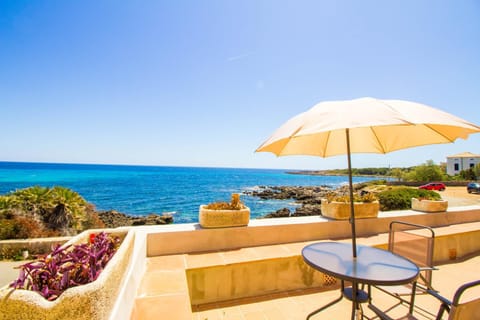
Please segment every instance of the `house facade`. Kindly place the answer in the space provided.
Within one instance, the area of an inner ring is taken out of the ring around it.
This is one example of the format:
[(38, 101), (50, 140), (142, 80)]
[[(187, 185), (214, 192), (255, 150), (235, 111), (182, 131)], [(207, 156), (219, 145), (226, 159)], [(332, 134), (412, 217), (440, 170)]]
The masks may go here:
[(447, 156), (447, 162), (446, 173), (453, 176), (459, 174), (463, 170), (467, 170), (474, 167), (476, 164), (480, 163), (480, 154), (473, 154), (469, 152), (465, 152), (455, 155)]

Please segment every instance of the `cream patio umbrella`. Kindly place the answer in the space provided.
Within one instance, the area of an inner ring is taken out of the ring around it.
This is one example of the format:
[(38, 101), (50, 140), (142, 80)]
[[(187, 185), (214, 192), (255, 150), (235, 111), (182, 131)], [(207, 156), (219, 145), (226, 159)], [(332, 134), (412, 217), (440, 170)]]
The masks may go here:
[[(457, 138), (467, 139), (470, 134), (480, 132), (480, 127), (467, 121), (442, 111), (419, 103), (399, 100), (383, 100), (368, 97), (351, 100), (321, 102), (310, 109), (290, 119), (274, 132), (272, 136), (259, 147), (255, 152), (271, 152), (278, 156), (295, 155), (308, 155), (326, 157), (346, 154), (348, 162), (349, 184), (350, 199), (353, 199), (353, 190), (351, 166), (351, 153), (385, 153), (417, 146), (454, 142)], [(354, 206), (353, 201), (350, 201), (351, 208), (350, 221), (352, 232), (353, 257), (357, 257)]]

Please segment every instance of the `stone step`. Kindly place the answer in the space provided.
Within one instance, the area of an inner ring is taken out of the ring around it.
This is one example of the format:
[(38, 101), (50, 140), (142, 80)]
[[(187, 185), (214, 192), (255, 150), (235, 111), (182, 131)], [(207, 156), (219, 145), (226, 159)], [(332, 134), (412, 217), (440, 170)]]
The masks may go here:
[(182, 255), (175, 255), (152, 257), (146, 259), (146, 270), (137, 293), (131, 317), (132, 320), (155, 319), (165, 318), (176, 320), (192, 320), (192, 312), (185, 270), (185, 257)]

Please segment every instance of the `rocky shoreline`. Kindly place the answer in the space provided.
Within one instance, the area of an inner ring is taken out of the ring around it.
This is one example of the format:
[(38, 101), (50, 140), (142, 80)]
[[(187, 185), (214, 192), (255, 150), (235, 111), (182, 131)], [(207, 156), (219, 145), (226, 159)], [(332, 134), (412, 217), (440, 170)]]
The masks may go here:
[[(244, 194), (266, 200), (272, 199), (281, 200), (286, 200), (291, 199), (300, 205), (293, 212), (288, 208), (283, 208), (263, 216), (259, 218), (294, 217), (305, 216), (321, 215), (321, 199), (332, 193), (339, 195), (348, 193), (348, 185), (335, 189), (328, 186), (260, 186), (256, 189), (251, 191), (245, 191)], [(107, 211), (98, 211), (97, 213), (100, 219), (107, 228), (114, 228), (124, 226), (157, 225), (169, 224), (173, 223), (173, 217), (169, 214), (151, 214), (147, 216), (136, 216), (128, 215), (112, 209)], [(357, 183), (354, 187), (356, 191), (361, 189), (366, 185)]]
[[(297, 203), (301, 205), (293, 212), (288, 208), (284, 208), (280, 209), (275, 212), (266, 215), (260, 218), (294, 217), (305, 216), (321, 215), (321, 199), (332, 193), (339, 195), (344, 195), (348, 193), (348, 186), (343, 186), (334, 190), (328, 186), (259, 186), (257, 190), (243, 192), (244, 194), (266, 200), (272, 199), (281, 200), (293, 199)], [(365, 187), (365, 184), (354, 184), (354, 190), (358, 191)]]
[(105, 225), (105, 227), (109, 228), (113, 228), (125, 226), (155, 225), (169, 224), (173, 223), (173, 216), (169, 214), (164, 214), (160, 215), (156, 214), (150, 214), (147, 216), (135, 216), (129, 215), (113, 210), (106, 211), (98, 211), (97, 213), (100, 219)]

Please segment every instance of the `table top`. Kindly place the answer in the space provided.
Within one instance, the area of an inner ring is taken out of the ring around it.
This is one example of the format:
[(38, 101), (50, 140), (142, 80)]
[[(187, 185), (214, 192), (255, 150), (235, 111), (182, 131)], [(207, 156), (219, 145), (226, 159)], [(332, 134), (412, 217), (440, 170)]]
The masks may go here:
[(418, 277), (419, 269), (414, 263), (407, 259), (389, 251), (373, 247), (357, 244), (357, 258), (354, 259), (352, 255), (352, 247), (351, 243), (334, 242), (319, 242), (304, 247), (302, 251), (302, 255), (306, 263), (315, 269), (332, 276), (343, 280), (374, 285), (395, 285), (409, 283)]

